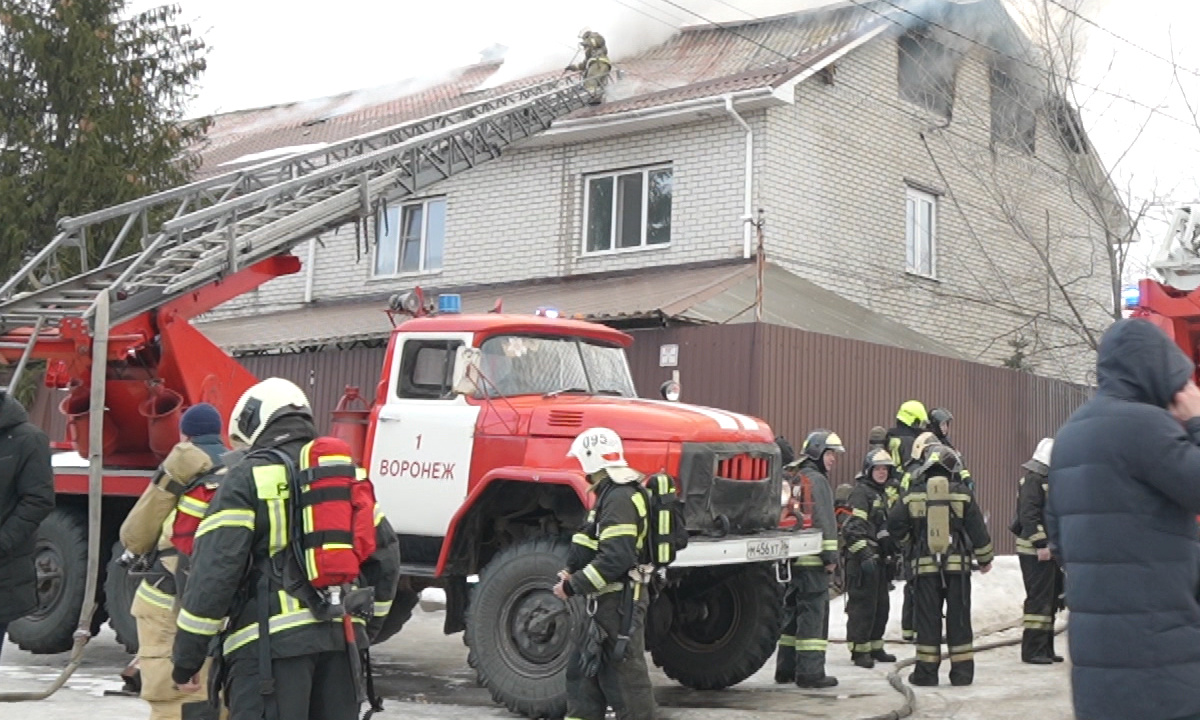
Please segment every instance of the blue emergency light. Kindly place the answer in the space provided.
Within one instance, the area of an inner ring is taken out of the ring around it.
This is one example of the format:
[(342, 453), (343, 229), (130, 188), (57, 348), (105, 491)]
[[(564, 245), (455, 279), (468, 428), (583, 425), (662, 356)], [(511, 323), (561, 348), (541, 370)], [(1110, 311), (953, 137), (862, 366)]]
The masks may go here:
[(457, 314), (462, 312), (461, 296), (457, 294), (441, 294), (438, 298), (438, 312), (446, 314)]
[(1135, 307), (1139, 304), (1140, 296), (1139, 286), (1127, 286), (1122, 289), (1121, 294), (1122, 305), (1126, 308), (1131, 308)]

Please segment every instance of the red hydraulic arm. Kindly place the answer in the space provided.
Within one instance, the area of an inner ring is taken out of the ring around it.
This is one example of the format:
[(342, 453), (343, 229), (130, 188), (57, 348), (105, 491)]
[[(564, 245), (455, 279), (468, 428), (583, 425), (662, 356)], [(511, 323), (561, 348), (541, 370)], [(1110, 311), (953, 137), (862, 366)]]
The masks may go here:
[[(178, 438), (178, 418), (185, 407), (201, 402), (212, 403), (227, 419), (239, 397), (257, 378), (190, 324), (189, 320), (243, 294), (253, 291), (271, 279), (299, 271), (301, 261), (293, 255), (276, 255), (210, 283), (113, 327), (109, 338), (104, 439), (106, 466), (153, 469)], [(65, 318), (58, 327), (40, 332), (30, 357), (48, 360), (45, 386), (72, 389), (61, 407), (68, 417), (68, 437), (80, 453), (86, 455), (92, 336), (85, 318)], [(18, 362), (28, 343), (34, 328), (20, 328), (0, 337), (0, 358), (8, 362)]]

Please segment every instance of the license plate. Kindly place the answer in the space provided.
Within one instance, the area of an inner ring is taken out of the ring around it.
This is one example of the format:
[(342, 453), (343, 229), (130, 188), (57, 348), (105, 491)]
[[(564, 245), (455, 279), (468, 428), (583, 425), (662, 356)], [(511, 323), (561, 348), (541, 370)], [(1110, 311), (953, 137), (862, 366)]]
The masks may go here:
[(789, 543), (787, 539), (779, 538), (768, 540), (752, 540), (747, 542), (747, 554), (746, 556), (748, 560), (762, 560), (784, 558), (788, 556), (789, 547)]

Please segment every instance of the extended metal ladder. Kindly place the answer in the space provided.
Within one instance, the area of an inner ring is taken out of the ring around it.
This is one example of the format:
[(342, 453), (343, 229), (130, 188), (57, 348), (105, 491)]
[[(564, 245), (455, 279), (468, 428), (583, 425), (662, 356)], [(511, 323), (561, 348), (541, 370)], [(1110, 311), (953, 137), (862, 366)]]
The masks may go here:
[[(28, 349), (32, 350), (42, 332), (52, 330), (65, 318), (84, 318), (93, 323), (98, 295), (108, 292), (113, 326), (228, 274), (285, 251), (316, 234), (371, 216), (378, 199), (403, 197), (500, 155), (504, 147), (547, 129), (554, 120), (586, 105), (591, 95), (576, 76), (546, 82), (310, 151), (206, 179), (76, 218), (61, 219), (57, 236), (0, 288), (0, 336), (19, 328), (32, 328)], [(79, 250), (81, 273), (22, 294), (18, 289), (38, 283), (38, 273), (52, 272), (62, 253)], [(111, 235), (98, 263), (89, 258), (89, 240)]]
[(1200, 205), (1185, 206), (1177, 208), (1154, 258), (1150, 264), (1151, 268), (1159, 272), (1169, 285), (1180, 290), (1191, 291), (1200, 287)]

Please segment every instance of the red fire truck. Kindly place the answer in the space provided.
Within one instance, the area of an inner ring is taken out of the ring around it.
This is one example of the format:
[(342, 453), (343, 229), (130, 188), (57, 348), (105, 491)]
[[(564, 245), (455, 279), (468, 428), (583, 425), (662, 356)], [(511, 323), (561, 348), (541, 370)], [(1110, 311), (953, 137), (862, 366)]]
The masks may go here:
[[(668, 675), (695, 689), (725, 688), (752, 675), (769, 659), (778, 637), (781, 587), (793, 557), (820, 552), (820, 533), (804, 528), (781, 529), (780, 456), (770, 427), (759, 419), (711, 408), (636, 398), (624, 351), (632, 337), (602, 325), (555, 317), (459, 313), (457, 297), (443, 294), (435, 304), (416, 291), (393, 299), (391, 311), (409, 317), (394, 329), (370, 409), (336, 411), (334, 431), (352, 442), (374, 483), (382, 507), (400, 536), (404, 565), (403, 591), (388, 618), (385, 635), (399, 632), (425, 586), (447, 590), (446, 633), (465, 631), (470, 661), (496, 700), (529, 717), (552, 716), (564, 710), (566, 646), (570, 613), (549, 592), (568, 543), (592, 500), (577, 464), (565, 455), (573, 437), (589, 426), (606, 425), (621, 434), (632, 466), (645, 472), (666, 471), (679, 479), (691, 541), (664, 577), (648, 618), (648, 644), (654, 660)], [(0, 356), (21, 370), (32, 357), (47, 361), (46, 386), (70, 390), (61, 406), (68, 419), (67, 451), (55, 457), (58, 506), (41, 527), (38, 540), (39, 608), (8, 627), (13, 641), (33, 652), (66, 651), (89, 590), (88, 555), (108, 565), (93, 632), (106, 615), (128, 648), (137, 642), (128, 610), (133, 584), (117, 562), (116, 528), (178, 436), (179, 415), (190, 404), (210, 401), (227, 417), (239, 395), (257, 379), (191, 325), (190, 320), (301, 266), (289, 248), (321, 232), (373, 216), (378, 198), (393, 200), (479, 163), (587, 100), (577, 81), (554, 81), (359, 138), (196, 183), (61, 223), (59, 235), (0, 289)]]

